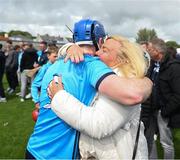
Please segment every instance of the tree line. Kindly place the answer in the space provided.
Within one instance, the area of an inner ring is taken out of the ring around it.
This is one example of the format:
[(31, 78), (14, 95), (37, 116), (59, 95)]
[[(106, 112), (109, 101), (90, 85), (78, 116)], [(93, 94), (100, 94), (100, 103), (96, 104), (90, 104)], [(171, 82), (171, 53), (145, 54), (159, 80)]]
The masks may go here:
[(0, 36), (5, 36), (3, 35), (8, 34), (9, 37), (14, 36), (21, 35), (29, 39), (31, 39), (36, 38), (32, 36), (29, 32), (25, 31), (16, 30), (12, 30), (8, 32), (0, 32)]
[[(153, 38), (154, 38), (158, 37), (156, 32), (155, 29), (151, 29), (144, 28), (140, 29), (137, 33), (136, 42), (139, 43), (145, 41), (143, 42), (147, 42)], [(0, 32), (0, 36), (4, 36), (6, 33), (10, 36), (8, 37), (14, 36), (21, 35), (29, 39), (31, 39), (36, 38), (32, 36), (29, 32), (25, 31), (16, 30), (12, 30), (8, 32)], [(175, 41), (167, 41), (166, 43), (168, 47), (171, 47), (180, 48), (180, 44), (179, 44)]]
[[(140, 29), (137, 34), (136, 41), (138, 43), (143, 42), (147, 42), (154, 38), (157, 38), (158, 37), (156, 32), (155, 29), (151, 29), (143, 28), (144, 29)], [(167, 41), (166, 44), (168, 47), (180, 48), (180, 44), (179, 44), (175, 41)]]

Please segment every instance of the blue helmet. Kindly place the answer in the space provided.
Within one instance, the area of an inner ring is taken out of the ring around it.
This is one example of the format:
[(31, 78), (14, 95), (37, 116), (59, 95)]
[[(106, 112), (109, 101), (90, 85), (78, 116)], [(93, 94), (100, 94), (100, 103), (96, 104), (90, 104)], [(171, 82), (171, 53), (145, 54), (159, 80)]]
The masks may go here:
[(79, 22), (75, 23), (74, 27), (74, 31), (73, 38), (74, 42), (78, 43), (79, 44), (91, 44), (95, 46), (98, 51), (97, 43), (98, 44), (100, 38), (105, 38), (106, 35), (105, 32), (103, 25), (99, 22), (95, 20), (85, 19), (81, 20)]

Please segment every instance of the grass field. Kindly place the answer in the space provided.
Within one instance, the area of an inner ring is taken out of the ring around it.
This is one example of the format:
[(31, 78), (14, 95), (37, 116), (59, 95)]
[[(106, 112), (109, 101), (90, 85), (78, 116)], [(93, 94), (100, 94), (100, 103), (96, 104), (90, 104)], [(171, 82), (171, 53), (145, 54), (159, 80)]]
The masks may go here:
[[(24, 102), (20, 102), (20, 98), (14, 95), (12, 95), (7, 97), (9, 102), (5, 103), (0, 103), (0, 159), (23, 159), (25, 151), (28, 138), (32, 132), (34, 124), (34, 122), (31, 117), (31, 113), (34, 108), (33, 102), (31, 100), (27, 100)], [(159, 158), (163, 158), (162, 156), (163, 154), (162, 149), (159, 144), (158, 142), (158, 148)], [(176, 153), (176, 158), (180, 158), (180, 144), (179, 144), (175, 147), (178, 148), (179, 153)], [(179, 138), (180, 136), (180, 131), (178, 134)], [(5, 89), (7, 85), (5, 82)]]
[[(34, 124), (34, 122), (31, 117), (31, 113), (34, 108), (33, 103), (30, 99), (24, 102), (20, 102), (20, 98), (15, 95), (12, 95), (7, 97), (8, 101), (7, 103), (0, 103), (0, 159), (20, 159), (24, 158), (24, 154), (28, 137), (32, 132)], [(5, 86), (7, 86), (6, 84), (5, 82)]]
[(24, 157), (24, 151), (26, 147), (26, 143), (28, 137), (32, 131), (34, 123), (31, 118), (31, 113), (33, 109), (32, 104), (33, 104), (31, 100), (29, 100), (23, 103), (20, 102), (18, 98), (12, 97), (13, 98), (9, 99), (8, 98), (9, 102), (5, 104), (0, 103), (0, 147), (1, 145), (0, 154), (0, 158), (14, 158), (18, 159)]

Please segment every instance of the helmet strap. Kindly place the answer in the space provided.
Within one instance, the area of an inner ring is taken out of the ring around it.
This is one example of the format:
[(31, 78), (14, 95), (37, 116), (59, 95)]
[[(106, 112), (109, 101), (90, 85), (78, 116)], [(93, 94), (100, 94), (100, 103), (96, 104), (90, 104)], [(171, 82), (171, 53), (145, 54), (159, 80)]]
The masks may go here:
[(91, 29), (91, 35), (93, 44), (95, 47), (96, 51), (98, 51), (99, 50), (98, 43), (96, 40), (94, 30), (94, 24), (93, 22)]

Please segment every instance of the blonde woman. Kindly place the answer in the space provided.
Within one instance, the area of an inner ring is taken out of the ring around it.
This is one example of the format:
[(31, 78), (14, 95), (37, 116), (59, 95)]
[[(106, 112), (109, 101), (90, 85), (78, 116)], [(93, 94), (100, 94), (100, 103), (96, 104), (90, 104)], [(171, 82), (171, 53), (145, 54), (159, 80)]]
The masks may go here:
[[(52, 100), (52, 109), (57, 115), (71, 126), (81, 132), (79, 144), (80, 152), (82, 159), (86, 159), (91, 157), (95, 157), (97, 159), (131, 159), (132, 157), (135, 140), (136, 135), (139, 121), (140, 113), (140, 104), (132, 106), (126, 106), (116, 102), (105, 96), (101, 94), (97, 94), (90, 108), (86, 106), (64, 90), (61, 83), (61, 85), (52, 86), (52, 82), (49, 88), (51, 97), (54, 93), (55, 95)], [(143, 78), (146, 72), (147, 68), (146, 62), (144, 57), (143, 52), (137, 45), (129, 41), (125, 38), (118, 36), (113, 36), (108, 38), (97, 53), (100, 59), (106, 64), (113, 69), (116, 74), (122, 77)], [(144, 129), (141, 123), (141, 128), (137, 153), (136, 158), (139, 159), (147, 159), (148, 157), (146, 140), (144, 136)], [(57, 87), (54, 91), (52, 87)]]

